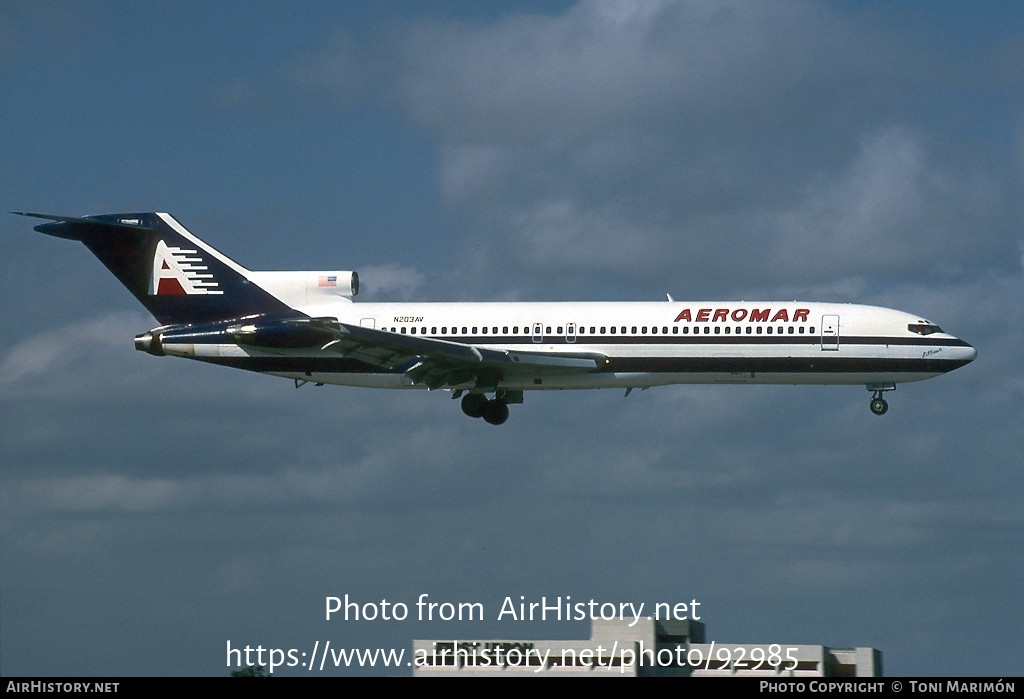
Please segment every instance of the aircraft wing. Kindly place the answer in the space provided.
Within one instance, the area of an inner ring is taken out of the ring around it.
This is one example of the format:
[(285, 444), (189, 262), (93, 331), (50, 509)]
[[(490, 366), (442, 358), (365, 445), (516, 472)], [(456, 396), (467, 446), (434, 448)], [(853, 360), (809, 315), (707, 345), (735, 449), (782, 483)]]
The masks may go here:
[(470, 382), (482, 387), (494, 387), (501, 381), (516, 377), (537, 376), (554, 373), (583, 373), (600, 371), (607, 358), (601, 353), (558, 353), (490, 349), (453, 341), (393, 333), (340, 322), (332, 318), (311, 318), (307, 319), (289, 319), (286, 323), (305, 326), (334, 336), (323, 348), (383, 368), (403, 372), (414, 382), (432, 389), (453, 387)]

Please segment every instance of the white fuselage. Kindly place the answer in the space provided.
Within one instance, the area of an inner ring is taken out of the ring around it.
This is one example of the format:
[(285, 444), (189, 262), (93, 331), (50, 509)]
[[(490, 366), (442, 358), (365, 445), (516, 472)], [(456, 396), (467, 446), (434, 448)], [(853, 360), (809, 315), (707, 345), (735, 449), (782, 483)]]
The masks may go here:
[[(968, 363), (977, 355), (973, 347), (944, 332), (914, 333), (909, 327), (931, 324), (917, 316), (887, 308), (860, 305), (801, 302), (707, 302), (361, 303), (347, 302), (299, 310), (318, 315), (330, 315), (342, 322), (392, 333), (451, 341), (499, 351), (600, 354), (611, 360), (606, 372), (531, 375), (498, 384), (506, 390), (544, 390), (651, 386), (690, 383), (891, 384), (927, 379)], [(221, 344), (165, 348), (167, 353), (216, 361), (230, 358), (256, 360), (250, 368), (273, 375), (321, 383), (382, 388), (421, 388), (400, 372), (324, 365), (324, 370), (291, 370), (287, 358), (299, 361), (331, 353), (318, 350), (271, 350)]]

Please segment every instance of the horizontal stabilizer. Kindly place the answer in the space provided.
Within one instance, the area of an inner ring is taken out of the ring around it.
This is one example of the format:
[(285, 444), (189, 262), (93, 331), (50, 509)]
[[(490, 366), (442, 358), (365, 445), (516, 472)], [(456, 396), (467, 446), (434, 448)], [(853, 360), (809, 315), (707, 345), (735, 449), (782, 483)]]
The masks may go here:
[(25, 212), (10, 212), (13, 214), (55, 221), (77, 223), (93, 225), (101, 224), (106, 226), (136, 228), (153, 229), (153, 226), (145, 225), (140, 218), (126, 218), (114, 219), (95, 217), (81, 217)]
[(53, 221), (57, 224), (72, 224), (68, 226), (61, 226), (53, 224), (41, 224), (35, 227), (35, 231), (62, 238), (79, 239), (81, 237), (73, 234), (74, 227), (79, 226), (114, 228), (136, 230), (154, 230), (153, 226), (149, 225), (140, 217), (124, 216), (82, 217), (26, 212), (9, 212), (13, 214)]

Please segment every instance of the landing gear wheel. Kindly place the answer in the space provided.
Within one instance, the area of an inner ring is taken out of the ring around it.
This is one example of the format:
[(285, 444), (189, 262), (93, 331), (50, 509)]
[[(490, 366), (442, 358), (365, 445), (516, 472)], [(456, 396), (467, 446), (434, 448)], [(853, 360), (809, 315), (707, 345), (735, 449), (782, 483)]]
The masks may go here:
[(884, 415), (888, 409), (888, 404), (883, 398), (879, 397), (871, 398), (870, 404), (870, 408), (873, 413), (877, 415)]
[(483, 417), (487, 409), (489, 401), (483, 394), (477, 393), (469, 393), (463, 397), (461, 404), (461, 408), (466, 415), (473, 418), (478, 418)]
[(509, 414), (508, 404), (504, 400), (496, 399), (487, 402), (483, 417), (485, 421), (493, 425), (500, 425), (507, 421)]

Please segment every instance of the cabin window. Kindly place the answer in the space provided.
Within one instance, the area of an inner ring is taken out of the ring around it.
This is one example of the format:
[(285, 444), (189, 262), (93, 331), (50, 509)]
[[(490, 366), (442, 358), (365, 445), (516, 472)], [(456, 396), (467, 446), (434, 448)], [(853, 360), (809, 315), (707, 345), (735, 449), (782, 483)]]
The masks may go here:
[(414, 326), (410, 328), (410, 334), (417, 334), (417, 328)]
[(632, 326), (632, 334), (637, 334), (637, 326)]
[(401, 334), (406, 334), (407, 328), (403, 326), (401, 329)]
[(756, 330), (757, 335), (758, 334), (762, 334), (763, 332), (763, 328), (760, 326), (758, 326)]
[(547, 326), (545, 329), (545, 333), (549, 335), (551, 334), (551, 326)]
[(509, 331), (508, 327), (507, 326), (503, 326), (502, 329), (502, 334), (507, 335)]
[(731, 329), (729, 326), (725, 326), (724, 332), (726, 333), (724, 334), (729, 334), (731, 333)]
[(714, 333), (717, 334), (721, 334), (721, 327), (717, 326), (715, 326), (714, 329)]

